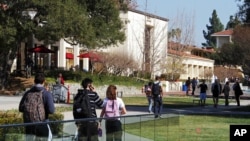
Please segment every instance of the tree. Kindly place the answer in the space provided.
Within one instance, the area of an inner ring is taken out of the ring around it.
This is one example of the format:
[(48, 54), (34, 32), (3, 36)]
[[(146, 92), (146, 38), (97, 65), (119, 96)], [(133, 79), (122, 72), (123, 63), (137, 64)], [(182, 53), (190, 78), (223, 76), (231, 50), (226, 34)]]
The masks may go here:
[(136, 62), (132, 59), (132, 57), (127, 56), (123, 54), (104, 54), (106, 53), (102, 54), (103, 58), (102, 57), (103, 63), (102, 61), (103, 66), (100, 68), (102, 68), (99, 72), (99, 74), (105, 72), (109, 74), (110, 75), (114, 75), (119, 76), (123, 75), (127, 76), (129, 75), (129, 71), (127, 70), (138, 70), (138, 66)]
[[(46, 44), (51, 44), (60, 39), (63, 39), (72, 45), (79, 44), (88, 48), (106, 47), (110, 45), (115, 45), (124, 41), (125, 37), (124, 32), (121, 30), (123, 26), (119, 16), (120, 9), (115, 5), (115, 1), (103, 0), (63, 0), (65, 1), (57, 0), (47, 0), (42, 1), (38, 0), (0, 0), (0, 30), (0, 47), (1, 53), (6, 53), (2, 57), (3, 61), (0, 62), (0, 66), (2, 66), (4, 71), (11, 69), (5, 64), (11, 65), (13, 61), (17, 54), (16, 51), (19, 47), (21, 42), (24, 42), (34, 36), (38, 40), (42, 41)], [(28, 13), (33, 11), (34, 17), (31, 17)], [(31, 41), (29, 41), (30, 47), (32, 46)]]
[(241, 24), (241, 22), (238, 17), (239, 16), (235, 16), (235, 17), (231, 15), (226, 27), (226, 30), (235, 28), (237, 26)]
[(202, 43), (203, 46), (210, 46), (215, 47), (216, 45), (216, 38), (211, 36), (212, 34), (223, 30), (224, 29), (224, 25), (221, 23), (219, 18), (218, 18), (216, 10), (213, 10), (212, 15), (211, 19), (210, 17), (209, 19), (210, 25), (206, 25), (207, 29), (207, 33), (204, 29), (203, 31), (203, 35), (206, 41), (206, 43)]
[[(239, 5), (239, 12), (237, 13), (240, 19), (243, 23), (248, 24), (250, 23), (250, 0), (244, 0), (243, 3), (244, 4)], [(243, 0), (239, 0), (237, 1), (241, 1)]]
[(174, 80), (174, 76), (180, 76), (175, 74), (183, 74), (188, 72), (185, 72), (185, 68), (183, 66), (183, 61), (185, 58), (185, 52), (188, 51), (188, 47), (193, 45), (194, 43), (194, 18), (193, 14), (188, 14), (192, 16), (187, 16), (186, 12), (184, 10), (181, 14), (177, 13), (177, 15), (174, 19), (170, 20), (170, 28), (169, 26), (170, 31), (168, 34), (168, 58), (164, 66), (166, 69), (166, 73), (171, 75), (170, 76), (171, 80)]

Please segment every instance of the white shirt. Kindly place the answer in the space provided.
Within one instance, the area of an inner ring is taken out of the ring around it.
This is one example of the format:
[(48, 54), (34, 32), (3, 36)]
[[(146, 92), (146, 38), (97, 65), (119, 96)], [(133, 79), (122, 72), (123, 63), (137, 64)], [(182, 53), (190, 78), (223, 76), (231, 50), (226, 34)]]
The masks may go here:
[[(118, 97), (116, 98), (118, 105), (119, 109), (121, 112), (121, 109), (125, 107), (125, 105), (122, 99)], [(109, 98), (105, 98), (103, 101), (103, 103), (102, 107), (106, 107), (106, 106), (108, 99)], [(120, 112), (118, 113), (120, 114)], [(119, 116), (120, 116), (121, 115), (119, 115)]]

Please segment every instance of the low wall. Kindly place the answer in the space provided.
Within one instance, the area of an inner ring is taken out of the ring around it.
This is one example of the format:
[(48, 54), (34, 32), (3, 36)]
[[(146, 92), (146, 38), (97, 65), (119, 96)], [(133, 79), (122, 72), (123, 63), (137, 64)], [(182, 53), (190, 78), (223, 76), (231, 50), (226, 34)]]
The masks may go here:
[[(123, 97), (124, 96), (132, 96), (141, 95), (142, 93), (140, 88), (133, 87), (129, 87), (125, 86), (116, 85), (117, 87), (117, 91), (120, 97), (121, 93)], [(82, 88), (80, 84), (78, 84), (66, 83), (65, 86), (69, 88), (69, 91), (71, 95), (72, 96), (77, 93), (77, 90)], [(95, 86), (95, 90), (101, 98), (102, 97), (106, 97), (106, 90), (108, 86), (109, 85), (104, 85), (102, 86)]]

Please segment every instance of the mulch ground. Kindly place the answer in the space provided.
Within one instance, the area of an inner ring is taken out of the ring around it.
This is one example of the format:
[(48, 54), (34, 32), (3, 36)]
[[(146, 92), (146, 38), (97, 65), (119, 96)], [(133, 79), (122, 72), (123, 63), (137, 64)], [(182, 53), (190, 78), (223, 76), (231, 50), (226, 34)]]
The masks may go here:
[(1, 88), (0, 93), (0, 95), (15, 95), (20, 92), (23, 91), (25, 91), (26, 88), (30, 88), (34, 83), (34, 78), (30, 77), (32, 78), (17, 77), (15, 77), (11, 79), (8, 86), (5, 89)]

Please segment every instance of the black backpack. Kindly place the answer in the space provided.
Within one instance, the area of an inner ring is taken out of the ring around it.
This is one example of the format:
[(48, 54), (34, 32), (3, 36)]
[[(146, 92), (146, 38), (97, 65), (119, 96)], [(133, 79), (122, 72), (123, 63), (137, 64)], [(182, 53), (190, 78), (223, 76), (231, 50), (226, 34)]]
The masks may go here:
[(89, 118), (91, 118), (91, 113), (90, 98), (89, 98), (87, 90), (79, 89), (77, 94), (74, 99), (73, 106), (73, 115), (74, 119)]
[(161, 87), (159, 83), (161, 83), (159, 82), (157, 83), (153, 83), (152, 88), (152, 94), (153, 96), (157, 96), (160, 95), (161, 91)]

